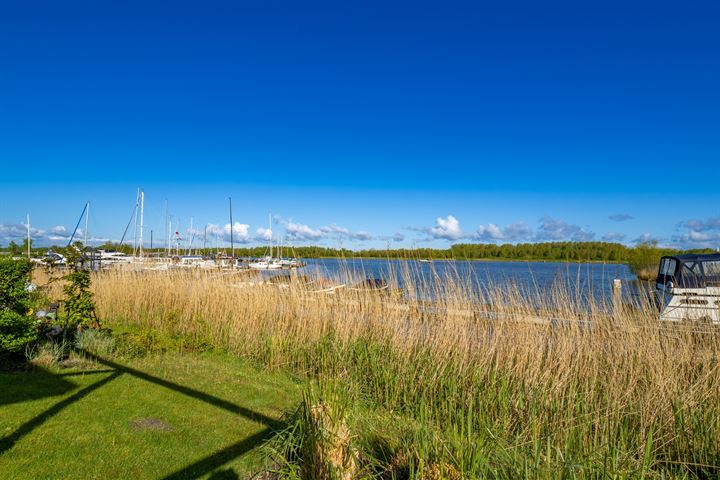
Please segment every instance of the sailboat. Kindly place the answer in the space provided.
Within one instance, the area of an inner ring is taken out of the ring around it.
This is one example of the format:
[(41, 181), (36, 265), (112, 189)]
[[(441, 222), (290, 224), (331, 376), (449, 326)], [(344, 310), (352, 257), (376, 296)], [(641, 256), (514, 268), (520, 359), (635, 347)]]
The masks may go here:
[(260, 260), (248, 263), (249, 268), (256, 270), (278, 270), (283, 268), (283, 267), (279, 260), (274, 258), (270, 256), (266, 256)]
[(269, 234), (268, 238), (268, 242), (269, 255), (267, 255), (261, 259), (249, 263), (248, 266), (250, 269), (259, 270), (277, 270), (282, 268), (280, 264), (277, 259), (273, 258), (273, 246), (272, 223), (272, 217), (270, 214), (269, 219), (269, 226), (268, 230)]
[(261, 259), (248, 264), (248, 267), (255, 270), (274, 270), (298, 268), (304, 265), (296, 259), (283, 259), (281, 253), (281, 248), (278, 240), (277, 253), (278, 257), (274, 257), (273, 252), (272, 218), (270, 215), (269, 220), (269, 242), (268, 244), (269, 254)]

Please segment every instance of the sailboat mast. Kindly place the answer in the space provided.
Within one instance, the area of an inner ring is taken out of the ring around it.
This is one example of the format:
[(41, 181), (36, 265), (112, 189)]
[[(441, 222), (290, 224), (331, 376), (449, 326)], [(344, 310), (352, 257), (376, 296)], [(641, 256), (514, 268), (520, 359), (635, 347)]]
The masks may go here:
[(194, 236), (193, 225), (193, 217), (190, 217), (190, 224), (188, 232), (189, 234), (188, 244), (187, 251), (187, 255), (191, 255), (192, 251), (192, 244)]
[(88, 200), (87, 205), (87, 207), (85, 219), (85, 224), (84, 239), (83, 246), (87, 246), (88, 239), (89, 217), (90, 207), (90, 203)]
[(269, 214), (269, 227), (268, 232), (269, 240), (270, 258), (273, 258), (273, 244), (272, 223), (272, 214)]
[(30, 259), (31, 253), (31, 247), (30, 220), (30, 216), (28, 212), (27, 217), (27, 253), (28, 259)]
[(138, 187), (136, 195), (136, 200), (134, 210), (134, 222), (133, 245), (133, 256), (137, 255), (136, 254), (137, 248), (137, 231), (138, 219), (137, 214), (139, 202), (140, 190)]
[(231, 246), (232, 258), (234, 259), (235, 255), (234, 242), (233, 231), (233, 227), (232, 206), (232, 201), (230, 196), (229, 198), (229, 202), (230, 224), (230, 234)]
[(172, 228), (171, 219), (168, 219), (166, 223), (167, 239), (167, 249), (166, 254), (168, 258), (170, 257), (171, 253), (171, 234)]
[(176, 229), (175, 233), (176, 237), (176, 255), (179, 256), (180, 254), (180, 219), (178, 218), (176, 222)]
[(143, 233), (144, 211), (144, 191), (141, 191), (140, 196), (140, 202), (141, 200), (140, 209), (140, 223), (139, 244), (139, 255), (142, 259), (143, 255)]
[(169, 245), (170, 241), (169, 238), (168, 217), (168, 200), (166, 197), (165, 201), (165, 205), (164, 226), (164, 235), (167, 239), (167, 254), (169, 257)]

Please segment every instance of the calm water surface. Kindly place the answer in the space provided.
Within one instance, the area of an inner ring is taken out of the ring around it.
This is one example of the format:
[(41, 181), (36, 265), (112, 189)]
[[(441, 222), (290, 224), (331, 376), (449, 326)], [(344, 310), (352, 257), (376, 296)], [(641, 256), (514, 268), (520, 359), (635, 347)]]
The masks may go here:
[(411, 260), (357, 259), (307, 259), (306, 273), (319, 274), (332, 278), (347, 279), (348, 273), (353, 278), (375, 278), (396, 279), (401, 287), (405, 287), (402, 272), (411, 272), (413, 279), (421, 279), (426, 282), (445, 278), (448, 274), (453, 278), (468, 279), (472, 286), (482, 291), (490, 286), (495, 288), (510, 284), (516, 285), (522, 290), (541, 293), (557, 287), (567, 288), (586, 296), (592, 296), (597, 299), (608, 298), (611, 292), (613, 279), (621, 279), (625, 283), (636, 279), (625, 264), (546, 262), (458, 261), (437, 260), (430, 262), (420, 262)]

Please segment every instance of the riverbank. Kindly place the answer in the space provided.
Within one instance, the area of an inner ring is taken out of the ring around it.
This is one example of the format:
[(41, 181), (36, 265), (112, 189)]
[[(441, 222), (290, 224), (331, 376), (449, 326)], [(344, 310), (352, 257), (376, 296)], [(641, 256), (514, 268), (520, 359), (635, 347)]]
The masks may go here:
[[(500, 285), (488, 293), (493, 304), (504, 304), (506, 315), (492, 320), (466, 314), (470, 305), (483, 302), (463, 277), (446, 277), (441, 284), (415, 285), (420, 288), (435, 288), (433, 311), (409, 309), (405, 300), (369, 290), (326, 295), (310, 284), (243, 285), (232, 279), (191, 272), (144, 274), (102, 272), (93, 277), (99, 315), (111, 325), (139, 330), (152, 337), (181, 338), (193, 345), (210, 345), (274, 371), (291, 372), (316, 386), (305, 394), (305, 409), (292, 418), (297, 428), (273, 449), (283, 454), (290, 473), (306, 468), (308, 452), (300, 448), (317, 409), (329, 409), (352, 440), (349, 447), (358, 468), (379, 478), (391, 472), (409, 478), (451, 478), (449, 471), (466, 478), (562, 477), (567, 475), (632, 477), (661, 476), (667, 478), (717, 475), (720, 407), (720, 371), (717, 360), (720, 338), (714, 329), (701, 333), (659, 324), (654, 306), (639, 304), (612, 313), (608, 304), (592, 303), (589, 311), (574, 292), (560, 289), (539, 299)], [(563, 323), (537, 321), (547, 310), (562, 314)], [(429, 477), (432, 471), (443, 471), (446, 477)]]

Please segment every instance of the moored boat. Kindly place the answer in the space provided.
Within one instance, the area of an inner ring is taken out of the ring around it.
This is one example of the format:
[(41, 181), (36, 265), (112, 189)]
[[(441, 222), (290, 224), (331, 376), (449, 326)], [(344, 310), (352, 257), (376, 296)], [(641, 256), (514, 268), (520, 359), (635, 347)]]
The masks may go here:
[(713, 254), (687, 254), (662, 257), (656, 281), (656, 287), (660, 312), (660, 320), (677, 322), (688, 321), (701, 321), (710, 322), (716, 325), (720, 325), (720, 253)]

